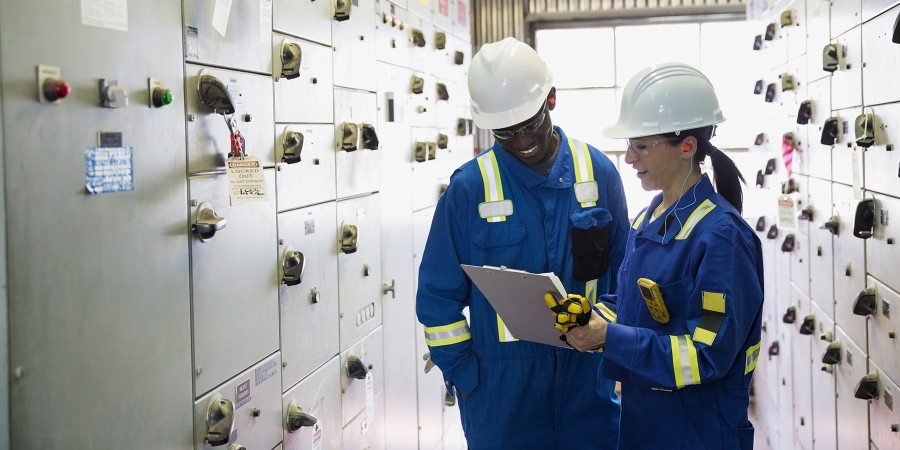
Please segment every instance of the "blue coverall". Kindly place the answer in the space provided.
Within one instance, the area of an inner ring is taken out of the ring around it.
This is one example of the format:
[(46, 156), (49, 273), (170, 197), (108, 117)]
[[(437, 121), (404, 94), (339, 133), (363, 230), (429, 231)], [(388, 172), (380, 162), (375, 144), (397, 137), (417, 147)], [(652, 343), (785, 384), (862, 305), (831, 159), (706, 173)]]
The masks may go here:
[[(679, 202), (650, 223), (650, 213), (663, 200), (660, 193), (635, 220), (628, 238), (626, 255), (618, 275), (616, 296), (602, 296), (601, 301), (618, 313), (614, 323), (609, 323), (604, 352), (603, 376), (622, 382), (622, 409), (619, 449), (634, 449), (752, 449), (754, 428), (747, 417), (751, 376), (759, 355), (763, 296), (763, 267), (761, 242), (737, 211), (720, 195), (715, 192), (705, 174), (694, 191), (688, 190)], [(638, 287), (640, 277), (657, 282), (670, 316), (669, 323), (663, 324), (653, 319)]]
[[(561, 137), (557, 159), (548, 178), (535, 173), (496, 143), (481, 155), (494, 152), (505, 197), (514, 204), (513, 213), (500, 222), (489, 222), (479, 214), (479, 205), (485, 202), (485, 182), (477, 160), (469, 161), (454, 172), (447, 190), (438, 202), (420, 268), (416, 307), (419, 321), (426, 327), (426, 339), (430, 329), (446, 331), (444, 335), (455, 337), (429, 343), (431, 358), (443, 373), (448, 390), (455, 385), (459, 395), (458, 403), (465, 435), (470, 449), (613, 449), (617, 446), (620, 408), (613, 382), (599, 376), (604, 356), (600, 353), (583, 354), (573, 350), (523, 341), (503, 342), (504, 330), (494, 309), (461, 269), (459, 264), (501, 266), (536, 273), (555, 272), (569, 293), (585, 294), (586, 283), (574, 280), (570, 229), (609, 226), (609, 270), (597, 280), (597, 291), (602, 294), (616, 291), (613, 275), (622, 261), (629, 223), (621, 178), (609, 158), (588, 145), (599, 196), (595, 206), (585, 207), (576, 199), (573, 154), (568, 139), (559, 127), (553, 128)], [(470, 324), (466, 324), (462, 309), (469, 306)], [(547, 323), (552, 326), (553, 317), (548, 310)]]

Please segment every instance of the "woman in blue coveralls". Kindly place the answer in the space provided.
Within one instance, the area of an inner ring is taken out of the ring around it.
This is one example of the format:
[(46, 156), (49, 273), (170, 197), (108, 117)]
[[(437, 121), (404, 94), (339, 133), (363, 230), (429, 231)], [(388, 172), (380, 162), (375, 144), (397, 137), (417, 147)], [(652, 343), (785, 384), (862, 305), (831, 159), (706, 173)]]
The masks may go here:
[[(567, 341), (580, 352), (604, 348), (603, 376), (621, 381), (622, 410), (619, 449), (752, 449), (754, 428), (747, 418), (750, 379), (759, 354), (763, 292), (761, 241), (742, 218), (741, 174), (730, 159), (710, 143), (716, 124), (725, 121), (711, 82), (695, 68), (683, 64), (669, 63), (648, 67), (634, 76), (624, 88), (619, 121), (603, 130), (605, 137), (629, 139), (625, 161), (635, 168), (644, 190), (662, 190), (634, 220), (626, 246), (626, 254), (618, 276), (617, 295), (600, 298), (586, 326), (575, 326), (566, 333)], [(698, 165), (708, 156), (712, 161), (716, 189)]]
[[(567, 136), (549, 117), (557, 102), (552, 73), (531, 47), (512, 38), (484, 45), (472, 59), (467, 76), (474, 123), (496, 137), (494, 145), (457, 169), (437, 205), (419, 271), (416, 307), (432, 360), (440, 369), (449, 392), (455, 386), (464, 430), (470, 449), (616, 449), (620, 409), (614, 382), (599, 375), (604, 355), (517, 340), (484, 296), (465, 275), (459, 264), (501, 266), (537, 273), (555, 272), (568, 292), (577, 292), (589, 297), (615, 292), (615, 277), (623, 257), (629, 225), (621, 178), (609, 159), (593, 147)], [(468, 306), (469, 320), (461, 312)], [(535, 293), (539, 303), (544, 293)]]

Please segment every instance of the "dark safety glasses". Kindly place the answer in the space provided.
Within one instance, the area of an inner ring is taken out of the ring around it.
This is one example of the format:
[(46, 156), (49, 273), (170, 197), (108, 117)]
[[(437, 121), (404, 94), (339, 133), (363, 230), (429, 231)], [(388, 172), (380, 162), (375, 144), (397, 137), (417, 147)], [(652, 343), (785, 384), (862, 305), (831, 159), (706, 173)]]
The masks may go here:
[(500, 140), (508, 140), (513, 139), (516, 133), (520, 133), (526, 136), (532, 136), (537, 133), (546, 117), (546, 113), (544, 107), (542, 107), (541, 112), (529, 123), (517, 129), (511, 130), (490, 130), (494, 137)]

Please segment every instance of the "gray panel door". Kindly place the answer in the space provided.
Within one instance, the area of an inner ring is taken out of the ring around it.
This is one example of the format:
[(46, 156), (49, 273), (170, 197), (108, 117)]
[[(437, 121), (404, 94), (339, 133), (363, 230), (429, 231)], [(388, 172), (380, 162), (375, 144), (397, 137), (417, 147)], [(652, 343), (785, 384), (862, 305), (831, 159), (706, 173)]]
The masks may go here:
[(838, 214), (841, 222), (839, 235), (834, 239), (834, 272), (835, 318), (836, 324), (845, 330), (852, 339), (865, 350), (867, 345), (866, 332), (866, 317), (852, 314), (854, 301), (859, 292), (866, 288), (865, 245), (863, 240), (853, 236), (854, 219), (857, 202), (853, 197), (853, 189), (849, 186), (834, 183), (832, 192), (834, 205), (834, 213)]
[[(341, 398), (342, 424), (346, 426), (355, 417), (362, 412), (363, 416), (367, 416), (368, 398), (367, 378), (360, 379), (350, 375), (361, 375), (360, 371), (354, 370), (352, 359), (358, 361), (372, 378), (371, 394), (376, 395), (383, 392), (384, 382), (384, 368), (383, 329), (379, 327), (340, 354), (341, 368)], [(383, 417), (368, 418), (367, 422), (383, 421)]]
[(793, 377), (793, 435), (801, 449), (812, 449), (813, 429), (812, 377), (811, 372), (813, 367), (819, 367), (813, 364), (811, 351), (813, 336), (800, 334), (800, 327), (803, 323), (805, 317), (811, 314), (811, 305), (809, 299), (797, 286), (793, 286), (793, 304), (796, 309), (796, 319), (790, 330), (792, 347), (791, 356), (791, 361)]
[(341, 238), (343, 229), (356, 227), (357, 237), (355, 251), (348, 253), (349, 249), (340, 250), (338, 257), (339, 301), (340, 315), (340, 348), (346, 349), (380, 325), (382, 321), (381, 248), (380, 211), (380, 201), (378, 193), (337, 202), (337, 235)]
[[(332, 48), (278, 34), (273, 35), (273, 50), (278, 54), (284, 41), (298, 44), (301, 49), (301, 61), (299, 76), (293, 79), (277, 78), (274, 88), (275, 96), (275, 121), (282, 122), (334, 123)], [(280, 77), (280, 71), (274, 77)]]
[(821, 305), (830, 318), (834, 318), (833, 250), (832, 235), (827, 229), (822, 229), (821, 225), (830, 219), (832, 207), (830, 181), (809, 177), (809, 204), (813, 209), (813, 220), (810, 224), (809, 245), (809, 266), (810, 276), (815, 275), (815, 282), (810, 282), (810, 299)]
[(276, 124), (276, 158), (281, 162), (285, 153), (285, 142), (292, 134), (297, 140), (296, 133), (301, 133), (303, 142), (300, 152), (300, 161), (289, 163), (282, 162), (276, 174), (278, 189), (278, 211), (286, 211), (313, 204), (334, 200), (336, 195), (335, 176), (335, 159), (333, 126), (320, 124)]
[(282, 439), (282, 417), (281, 376), (281, 358), (278, 352), (237, 375), (198, 400), (194, 404), (194, 450), (207, 450), (227, 448), (225, 445), (213, 447), (203, 441), (207, 438), (210, 409), (210, 403), (223, 400), (231, 402), (233, 409), (233, 430), (228, 439), (228, 444), (237, 444), (249, 449), (267, 449), (275, 447)]
[(288, 450), (312, 450), (315, 442), (322, 449), (337, 449), (342, 448), (340, 373), (340, 359), (336, 356), (327, 363), (307, 377), (297, 385), (286, 392), (283, 397), (283, 415), (287, 415), (292, 403), (302, 409), (303, 413), (311, 415), (317, 419), (316, 426), (304, 427), (292, 432), (284, 430), (284, 448)]
[[(828, 346), (834, 339), (834, 322), (826, 312), (813, 299), (812, 304), (812, 313), (816, 318), (816, 329), (813, 335), (812, 362), (812, 399), (814, 410), (813, 428), (814, 436), (814, 448), (823, 448), (830, 449), (837, 448), (836, 413), (835, 367), (822, 363), (822, 358)], [(830, 303), (828, 309), (832, 309)]]
[(225, 177), (198, 177), (190, 180), (191, 197), (199, 206), (191, 207), (193, 216), (204, 203), (212, 206), (216, 214), (226, 219), (226, 226), (206, 242), (202, 242), (195, 233), (191, 239), (191, 254), (194, 336), (195, 392), (198, 397), (278, 349), (279, 345), (278, 277), (279, 256), (277, 252), (274, 183), (274, 170), (265, 170), (269, 199), (265, 202), (253, 202), (229, 206), (227, 183)]
[[(11, 449), (119, 448), (187, 448), (191, 440), (190, 326), (184, 133), (182, 100), (181, 13), (178, 2), (129, 2), (127, 32), (81, 24), (80, 2), (38, 1), (1, 3), (0, 34), (2, 65), (7, 216), (10, 367), (21, 375), (10, 383), (10, 402), (16, 413), (10, 416)], [(122, 132), (123, 145), (133, 148), (134, 191), (89, 196), (85, 190), (85, 148), (97, 146), (98, 131)], [(58, 66), (73, 92), (59, 104), (39, 103), (36, 90), (38, 65)], [(129, 95), (129, 105), (116, 109), (99, 108), (99, 78), (116, 79)], [(161, 109), (149, 108), (148, 80), (159, 77), (174, 94), (175, 102)], [(152, 41), (154, 51), (139, 51)]]
[(339, 86), (375, 92), (375, 79), (370, 74), (375, 65), (375, 8), (373, 0), (364, 1), (353, 1), (349, 19), (340, 22), (332, 21), (332, 36), (334, 51), (334, 85)]
[[(359, 136), (355, 150), (342, 150), (342, 123), (355, 124), (360, 130), (358, 134), (362, 134), (362, 124), (368, 124), (377, 127), (378, 119), (375, 94), (354, 90), (335, 88), (334, 93), (335, 121), (336, 181), (337, 199), (378, 191), (380, 184), (380, 171), (383, 146), (376, 149), (367, 149), (362, 146), (363, 139)], [(378, 128), (374, 130), (378, 134)]]
[(274, 0), (275, 13), (273, 26), (275, 30), (330, 46), (332, 42), (332, 25), (334, 14), (334, 1), (296, 0)]
[(841, 363), (835, 365), (837, 406), (837, 431), (838, 449), (864, 448), (868, 443), (868, 401), (855, 398), (854, 394), (856, 385), (868, 372), (867, 364), (868, 360), (866, 353), (842, 328), (839, 322), (836, 328), (836, 339), (842, 343), (843, 354)]
[[(227, 2), (200, 0), (184, 0), (184, 12), (186, 61), (261, 73), (271, 73), (272, 65), (272, 55), (270, 51), (272, 26), (272, 0), (235, 0)], [(230, 5), (230, 10), (223, 7), (226, 3)]]
[(301, 283), (293, 286), (280, 284), (281, 340), (283, 358), (286, 364), (283, 377), (284, 388), (288, 388), (339, 353), (337, 249), (336, 240), (336, 209), (334, 201), (310, 207), (279, 214), (279, 235), (282, 253), (289, 247), (304, 254), (305, 269)]

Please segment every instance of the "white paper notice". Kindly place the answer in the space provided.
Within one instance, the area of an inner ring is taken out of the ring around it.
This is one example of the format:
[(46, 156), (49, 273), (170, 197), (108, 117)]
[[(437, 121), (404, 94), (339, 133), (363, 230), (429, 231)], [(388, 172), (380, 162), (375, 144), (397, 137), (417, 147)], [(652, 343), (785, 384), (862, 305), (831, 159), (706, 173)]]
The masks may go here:
[(81, 16), (82, 24), (122, 31), (128, 31), (128, 23), (127, 0), (81, 0)]
[(374, 389), (373, 377), (370, 371), (366, 376), (366, 412), (367, 416), (366, 421), (367, 424), (373, 424), (375, 421)]
[(862, 200), (861, 181), (861, 165), (859, 160), (860, 156), (860, 151), (859, 153), (855, 148), (852, 153), (852, 174), (853, 192), (854, 198), (858, 201)]
[(260, 0), (260, 41), (264, 44), (271, 44), (272, 34), (272, 0)]
[(311, 450), (322, 450), (322, 427), (321, 422), (317, 422), (313, 427), (312, 440)]
[(216, 1), (213, 18), (213, 26), (219, 33), (223, 37), (225, 37), (232, 4), (232, 0), (214, 0)]
[(797, 213), (795, 209), (795, 201), (789, 196), (780, 196), (778, 200), (778, 218), (779, 220), (778, 227), (784, 229), (796, 229), (798, 225), (797, 222)]
[(246, 157), (242, 160), (238, 158), (229, 158), (226, 163), (227, 177), (229, 186), (231, 205), (235, 205), (252, 201), (268, 201), (265, 176), (262, 163), (258, 158), (252, 157)]

